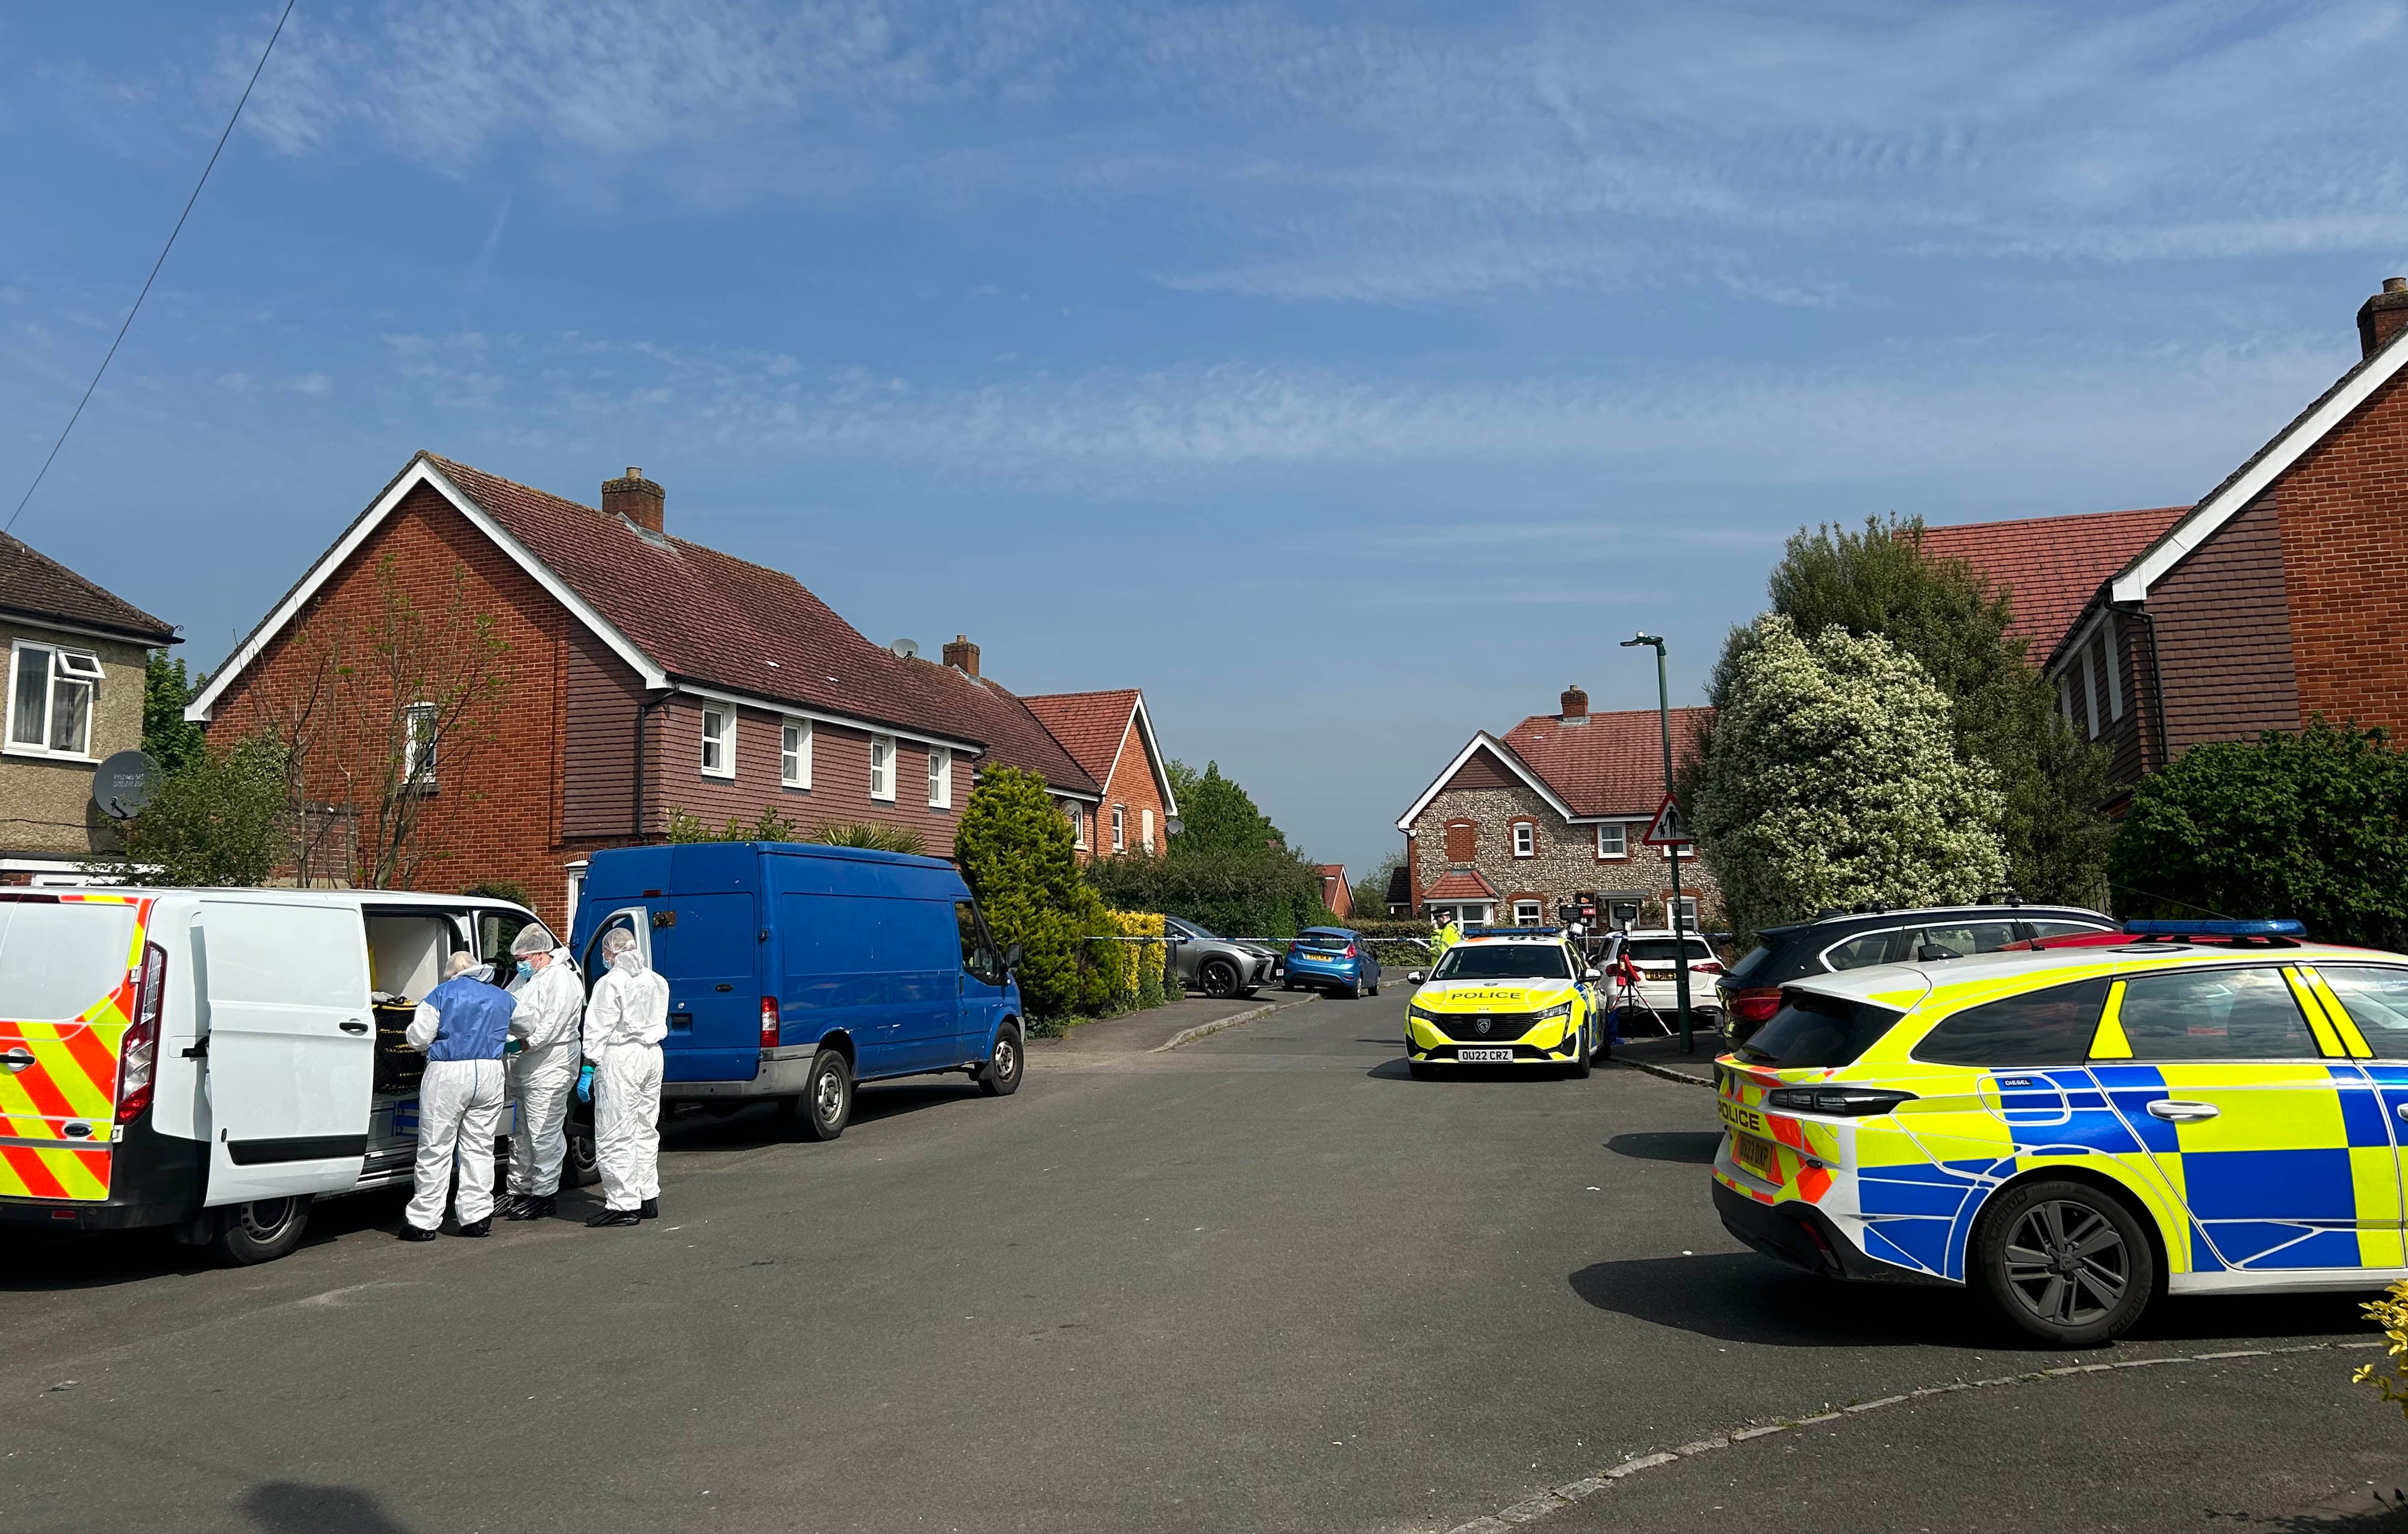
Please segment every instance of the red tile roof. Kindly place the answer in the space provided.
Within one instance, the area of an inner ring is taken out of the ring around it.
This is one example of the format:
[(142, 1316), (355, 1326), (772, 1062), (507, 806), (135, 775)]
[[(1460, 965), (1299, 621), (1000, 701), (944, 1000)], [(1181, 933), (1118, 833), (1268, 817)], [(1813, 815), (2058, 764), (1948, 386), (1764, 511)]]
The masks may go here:
[(1022, 700), (1068, 753), (1099, 784), (1106, 782), (1131, 723), (1140, 694), (1135, 688), (1094, 692), (1036, 695)]
[(674, 678), (984, 746), (990, 760), (1037, 770), (1054, 787), (1093, 795), (1100, 787), (1007, 690), (981, 684), (943, 666), (905, 659), (861, 635), (793, 577), (674, 537), (639, 535), (626, 521), (428, 452), (424, 459), (516, 538), (580, 597)]
[(179, 643), (172, 626), (121, 598), (6, 533), (0, 533), (0, 609), (37, 620), (47, 619), (101, 630), (149, 645)]
[(2006, 592), (2014, 613), (2009, 635), (2030, 640), (2026, 655), (2035, 666), (2047, 658), (2104, 581), (2118, 573), (2190, 509), (2178, 506), (1927, 528), (1920, 546), (1928, 558), (1962, 560)]
[[(1664, 796), (1663, 727), (1657, 710), (1590, 713), (1585, 724), (1568, 726), (1555, 714), (1527, 717), (1502, 738), (1510, 750), (1579, 816), (1653, 816)], [(1672, 709), (1670, 722), (1676, 758), (1684, 759), (1693, 752), (1697, 732), (1713, 711), (1702, 707)]]
[(1423, 901), (1498, 900), (1503, 897), (1498, 888), (1475, 868), (1451, 867), (1423, 893)]

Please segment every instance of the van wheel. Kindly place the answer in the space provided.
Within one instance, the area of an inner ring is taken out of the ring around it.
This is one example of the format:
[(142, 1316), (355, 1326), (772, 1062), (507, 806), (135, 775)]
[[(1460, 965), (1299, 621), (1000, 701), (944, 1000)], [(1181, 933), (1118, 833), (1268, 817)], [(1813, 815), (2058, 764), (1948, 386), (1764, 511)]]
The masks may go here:
[(256, 1200), (218, 1210), (212, 1249), (222, 1261), (233, 1266), (250, 1266), (280, 1258), (296, 1247), (308, 1225), (309, 1197), (304, 1196), (283, 1198)]
[(2153, 1296), (2157, 1279), (2154, 1253), (2136, 1216), (2121, 1200), (2082, 1182), (2039, 1181), (2012, 1187), (1985, 1211), (1973, 1243), (1978, 1283), (2005, 1317), (2029, 1335), (2057, 1347), (2086, 1347), (2110, 1341), (2135, 1323)]
[(849, 1122), (853, 1104), (854, 1087), (849, 1066), (840, 1052), (824, 1048), (815, 1054), (805, 1093), (799, 1099), (781, 1099), (779, 1111), (781, 1122), (810, 1140), (829, 1141), (839, 1138)]
[(1008, 1096), (1016, 1091), (1023, 1074), (1024, 1054), (1019, 1031), (1015, 1025), (1008, 1025), (999, 1029), (989, 1062), (973, 1073), (982, 1094), (991, 1097)]
[(565, 1126), (566, 1149), (560, 1181), (562, 1189), (573, 1189), (592, 1185), (599, 1181), (598, 1156), (592, 1122), (572, 1118)]

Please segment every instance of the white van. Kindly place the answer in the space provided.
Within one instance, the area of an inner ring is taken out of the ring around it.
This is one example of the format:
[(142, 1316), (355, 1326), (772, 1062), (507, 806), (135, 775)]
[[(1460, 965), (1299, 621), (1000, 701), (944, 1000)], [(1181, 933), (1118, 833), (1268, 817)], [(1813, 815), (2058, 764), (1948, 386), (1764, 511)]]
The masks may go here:
[[(298, 1243), (313, 1198), (408, 1183), (413, 1171), (420, 1056), (402, 1033), (451, 953), (466, 951), (509, 975), (510, 941), (534, 914), (505, 900), (374, 891), (87, 889), (0, 892), (0, 1221), (88, 1230), (174, 1226), (179, 1238), (245, 1265), (281, 1256)], [(568, 1184), (592, 1180), (591, 1127), (572, 1123)]]

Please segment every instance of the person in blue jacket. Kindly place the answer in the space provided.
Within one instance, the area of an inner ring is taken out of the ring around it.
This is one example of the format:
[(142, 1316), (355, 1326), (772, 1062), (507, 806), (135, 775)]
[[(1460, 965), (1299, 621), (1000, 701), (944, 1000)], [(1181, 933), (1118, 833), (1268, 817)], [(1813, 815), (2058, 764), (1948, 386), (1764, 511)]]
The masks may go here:
[(455, 1211), (458, 1235), (482, 1238), (490, 1233), (494, 1166), (494, 1149), (505, 1101), (504, 1054), (515, 999), (477, 974), (480, 967), (466, 952), (458, 952), (445, 964), (444, 980), (423, 999), (406, 1034), (407, 1043), (426, 1053), (428, 1060), (421, 1085), (414, 1190), (400, 1234), (403, 1240), (426, 1241), (437, 1237), (456, 1166), (459, 1185)]

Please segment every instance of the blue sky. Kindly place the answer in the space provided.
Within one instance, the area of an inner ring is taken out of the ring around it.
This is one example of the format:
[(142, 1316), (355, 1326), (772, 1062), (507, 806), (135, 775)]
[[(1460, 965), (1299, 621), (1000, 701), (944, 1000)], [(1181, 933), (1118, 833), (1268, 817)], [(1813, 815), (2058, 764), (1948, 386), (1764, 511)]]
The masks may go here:
[[(992, 674), (1022, 692), (1143, 684), (1174, 755), (1219, 759), (1310, 852), (1366, 867), (1398, 845), (1391, 821), (1473, 728), (1505, 729), (1577, 680), (1603, 708), (1654, 705), (1653, 667), (1613, 643), (1641, 625), (1670, 636), (1676, 701), (1693, 701), (1725, 630), (1760, 607), (1764, 571), (1799, 524), (1895, 509), (1943, 523), (2194, 500), (2356, 358), (2355, 306), (2408, 261), (2395, 59), (2408, 40), (2403, 7), (1343, 5), (810, 4), (301, 3), (235, 139), (103, 388), (16, 533), (184, 628), (192, 659), (210, 667), (418, 446), (582, 499), (627, 463), (665, 482), (674, 531), (794, 572), (875, 639), (976, 638)], [(0, 13), (0, 489), (13, 505), (108, 342), (274, 21), (275, 7), (126, 4)]]

